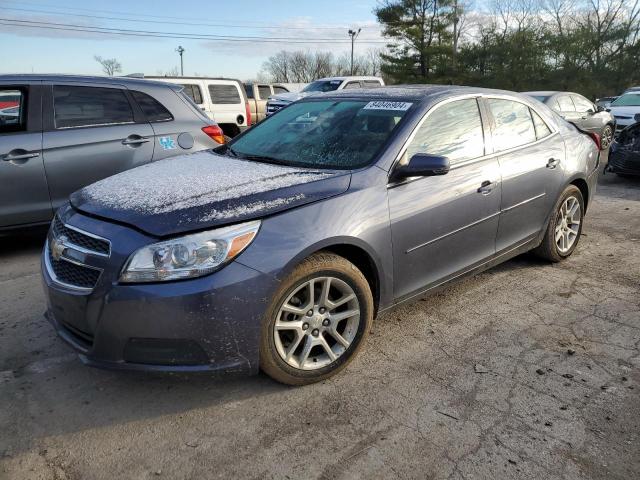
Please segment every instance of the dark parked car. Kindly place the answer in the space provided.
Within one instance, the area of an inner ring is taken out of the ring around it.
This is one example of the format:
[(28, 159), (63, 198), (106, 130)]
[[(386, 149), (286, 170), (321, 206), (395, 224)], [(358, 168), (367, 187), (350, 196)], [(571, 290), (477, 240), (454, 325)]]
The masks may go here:
[(181, 93), (182, 87), (137, 79), (48, 75), (0, 75), (0, 130), (0, 230), (50, 222), (54, 212), (75, 190), (111, 175), (149, 162), (184, 153), (211, 148), (224, 141), (221, 130)]
[(622, 176), (640, 176), (640, 123), (635, 123), (621, 131), (611, 147), (606, 171), (616, 173)]
[(87, 364), (106, 368), (173, 371), (226, 371), (254, 373), (261, 368), (278, 381), (302, 385), (326, 378), (344, 368), (362, 346), (376, 314), (532, 249), (545, 258), (558, 262), (570, 256), (578, 244), (585, 215), (595, 188), (600, 153), (594, 141), (529, 97), (507, 92), (471, 88), (422, 86), (341, 91), (318, 95), (293, 103), (217, 150), (157, 162), (108, 178), (75, 193), (53, 221), (42, 257), (43, 278), (48, 300), (48, 319)]
[(602, 106), (598, 106), (581, 95), (570, 92), (539, 91), (535, 92), (522, 92), (546, 104), (566, 120), (574, 124), (583, 130), (595, 133), (599, 135), (601, 140), (601, 147), (604, 151), (610, 146), (613, 139), (616, 128), (616, 118)]

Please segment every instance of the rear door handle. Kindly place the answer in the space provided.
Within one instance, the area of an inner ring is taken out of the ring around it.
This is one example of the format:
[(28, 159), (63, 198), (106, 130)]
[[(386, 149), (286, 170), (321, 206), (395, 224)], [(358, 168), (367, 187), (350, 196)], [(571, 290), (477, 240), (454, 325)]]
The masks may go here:
[(491, 193), (493, 189), (493, 183), (487, 180), (485, 180), (478, 189), (477, 192), (483, 194), (483, 195), (487, 195)]
[(125, 139), (122, 142), (123, 145), (137, 145), (149, 142), (151, 140), (150, 139), (142, 137), (137, 138), (133, 137), (129, 137)]
[(10, 152), (2, 158), (5, 161), (16, 161), (27, 160), (33, 158), (39, 157), (40, 153), (35, 152), (29, 153), (18, 153), (21, 152), (27, 152), (23, 150), (15, 150), (17, 151)]
[(560, 159), (550, 158), (547, 163), (546, 167), (550, 169), (555, 169), (560, 163)]

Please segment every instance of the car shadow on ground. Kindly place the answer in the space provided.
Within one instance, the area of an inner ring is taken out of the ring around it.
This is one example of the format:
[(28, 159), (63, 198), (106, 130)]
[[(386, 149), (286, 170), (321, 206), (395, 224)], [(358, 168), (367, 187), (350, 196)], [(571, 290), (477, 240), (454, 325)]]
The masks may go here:
[(0, 257), (12, 255), (13, 257), (17, 253), (22, 253), (27, 254), (37, 252), (43, 248), (49, 226), (43, 226), (41, 227), (33, 227), (28, 229), (0, 231)]

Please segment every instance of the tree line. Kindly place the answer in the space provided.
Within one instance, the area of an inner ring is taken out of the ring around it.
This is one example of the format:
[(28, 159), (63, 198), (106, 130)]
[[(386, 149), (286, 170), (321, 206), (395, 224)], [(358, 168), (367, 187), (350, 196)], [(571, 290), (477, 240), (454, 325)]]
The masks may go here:
[[(590, 98), (620, 93), (627, 87), (640, 84), (640, 0), (492, 0), (487, 11), (474, 10), (463, 0), (380, 0), (374, 11), (388, 45), (384, 49), (368, 51), (366, 55), (355, 55), (354, 74), (382, 75), (388, 83), (424, 83), (470, 85), (519, 91), (532, 90), (565, 90), (579, 92)], [(294, 52), (282, 51), (270, 58), (263, 66), (263, 75), (276, 82), (307, 82), (325, 76), (350, 74), (350, 58), (348, 54), (337, 57), (327, 52)]]
[[(343, 76), (351, 74), (351, 58), (348, 53), (337, 57), (330, 52), (293, 51), (282, 50), (271, 57), (265, 62), (260, 76), (277, 83), (307, 83), (320, 78), (334, 76)], [(366, 75), (377, 76), (381, 75), (382, 50), (370, 49), (364, 54), (354, 55), (353, 75)]]

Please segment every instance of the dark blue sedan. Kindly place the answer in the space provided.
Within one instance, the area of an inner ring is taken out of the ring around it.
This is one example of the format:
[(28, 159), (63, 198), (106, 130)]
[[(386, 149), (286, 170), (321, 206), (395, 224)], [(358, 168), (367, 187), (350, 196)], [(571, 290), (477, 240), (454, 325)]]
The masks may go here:
[(73, 194), (53, 220), (42, 258), (43, 279), (48, 299), (47, 316), (62, 338), (79, 351), (81, 360), (90, 365), (117, 369), (254, 373), (261, 369), (280, 382), (299, 385), (322, 380), (343, 369), (361, 348), (376, 314), (532, 249), (553, 262), (569, 257), (579, 242), (584, 216), (594, 192), (599, 159), (598, 136), (583, 134), (539, 102), (516, 93), (471, 88), (422, 86), (329, 93), (296, 102), (215, 151), (208, 151), (152, 163), (105, 179)]

